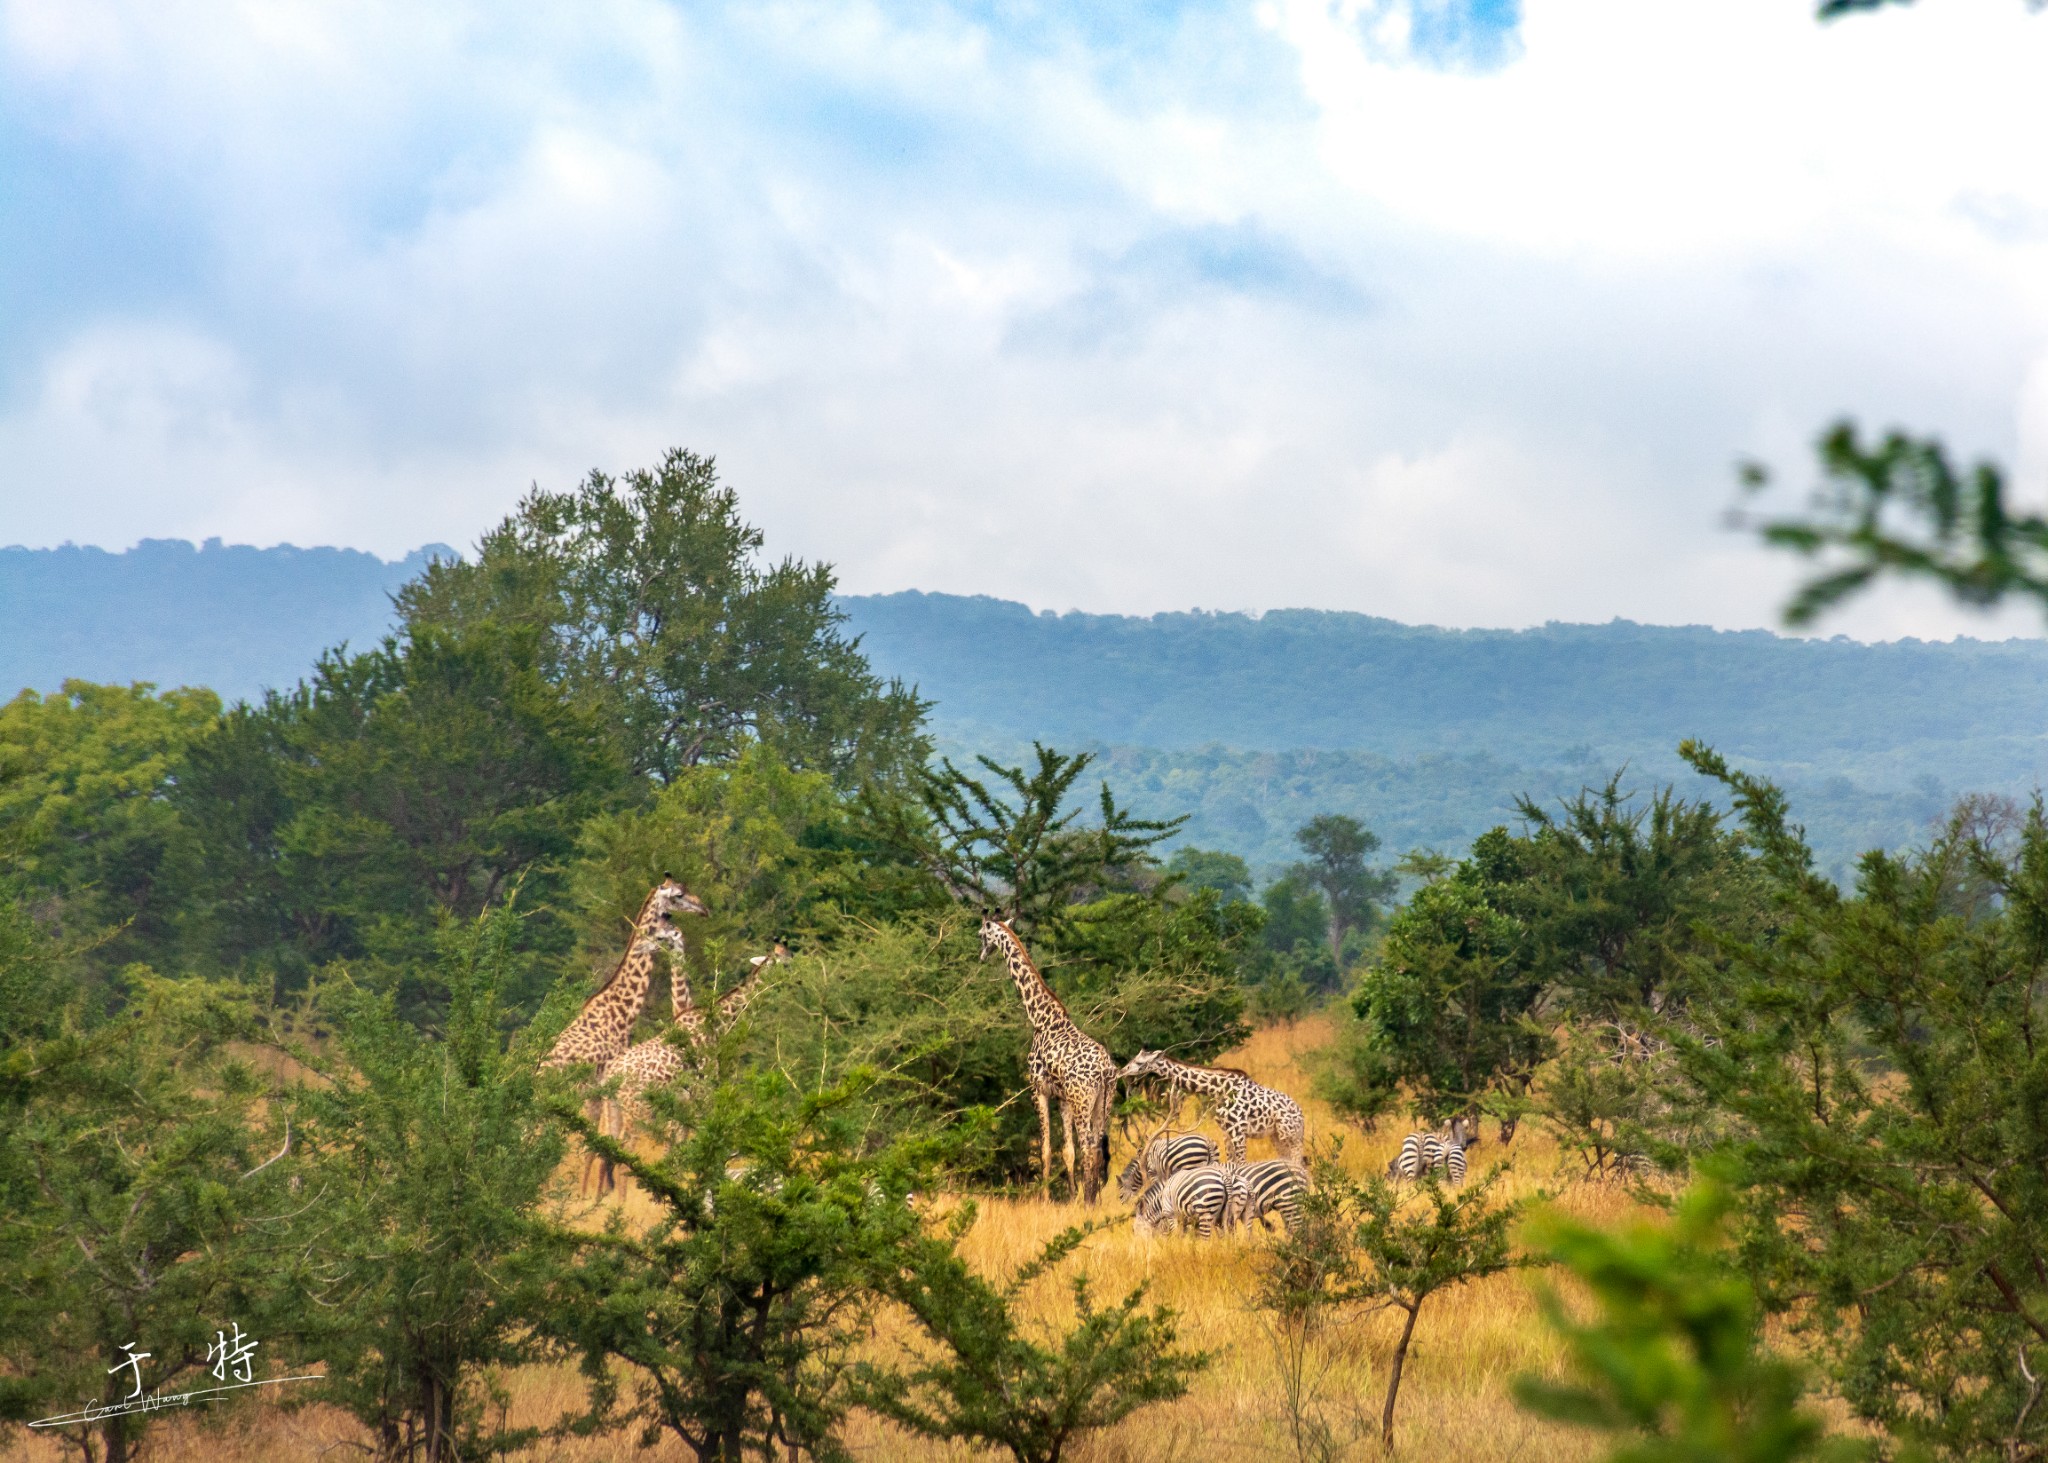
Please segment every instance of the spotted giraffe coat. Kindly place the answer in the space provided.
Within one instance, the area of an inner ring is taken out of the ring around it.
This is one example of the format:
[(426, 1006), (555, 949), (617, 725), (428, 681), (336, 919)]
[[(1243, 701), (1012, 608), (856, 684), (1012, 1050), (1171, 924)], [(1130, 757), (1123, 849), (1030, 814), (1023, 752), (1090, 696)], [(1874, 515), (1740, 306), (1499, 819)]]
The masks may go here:
[[(607, 1128), (622, 1139), (630, 1123), (644, 1120), (649, 1113), (643, 1096), (648, 1088), (674, 1081), (710, 1045), (711, 1033), (704, 1013), (696, 1007), (687, 976), (678, 963), (671, 980), (673, 1025), (684, 1040), (680, 1044), (669, 1031), (635, 1044), (607, 1069), (607, 1075), (618, 1079), (616, 1120)], [(762, 973), (771, 965), (788, 960), (788, 948), (778, 942), (770, 955), (752, 958), (749, 976), (717, 1001), (716, 1018), (721, 1029), (739, 1018), (759, 990)]]
[(1211, 1101), (1211, 1113), (1225, 1134), (1225, 1162), (1242, 1163), (1250, 1138), (1268, 1137), (1282, 1156), (1299, 1163), (1305, 1151), (1305, 1121), (1299, 1105), (1288, 1095), (1258, 1083), (1243, 1071), (1232, 1068), (1216, 1068), (1178, 1062), (1157, 1051), (1142, 1051), (1121, 1069), (1123, 1078), (1157, 1076), (1177, 1088), (1203, 1096)]
[(656, 949), (663, 944), (680, 951), (681, 935), (673, 921), (677, 913), (706, 914), (706, 906), (674, 879), (665, 877), (648, 895), (634, 924), (634, 939), (610, 978), (587, 1000), (576, 1018), (564, 1029), (540, 1064), (543, 1070), (590, 1062), (601, 1074), (630, 1047), (632, 1032), (649, 995)]
[(1050, 1102), (1058, 1098), (1065, 1132), (1065, 1158), (1069, 1178), (1088, 1203), (1094, 1204), (1108, 1173), (1109, 1117), (1118, 1078), (1118, 1067), (1104, 1046), (1078, 1028), (1033, 963), (1019, 938), (1007, 923), (989, 917), (981, 923), (982, 955), (1002, 954), (1019, 994), (1034, 1037), (1025, 1063), (1039, 1110), (1043, 1183), (1049, 1191), (1052, 1165)]

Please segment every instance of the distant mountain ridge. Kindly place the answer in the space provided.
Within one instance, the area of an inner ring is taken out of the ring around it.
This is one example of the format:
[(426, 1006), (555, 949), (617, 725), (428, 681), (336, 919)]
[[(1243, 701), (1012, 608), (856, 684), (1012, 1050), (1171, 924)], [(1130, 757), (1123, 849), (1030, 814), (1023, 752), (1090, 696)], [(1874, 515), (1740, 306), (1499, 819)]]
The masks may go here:
[(392, 621), (391, 594), (436, 557), (457, 557), (444, 545), (430, 545), (393, 562), (353, 549), (229, 546), (213, 538), (198, 546), (182, 540), (145, 540), (124, 552), (69, 545), (53, 549), (0, 548), (0, 700), (24, 687), (55, 692), (65, 679), (210, 686), (229, 699), (254, 698), (266, 687), (288, 688), (306, 674), (321, 651), (346, 641), (364, 647), (386, 633)]
[[(1032, 738), (1098, 750), (1118, 792), (1148, 815), (1190, 814), (1189, 840), (1232, 849), (1268, 869), (1292, 856), (1291, 830), (1316, 811), (1354, 812), (1381, 832), (1392, 850), (1426, 843), (1454, 851), (1491, 824), (1513, 819), (1518, 794), (1552, 800), (1628, 765), (1630, 787), (1670, 780), (1703, 791), (1673, 754), (1678, 740), (1696, 736), (1788, 787), (1826, 865), (1840, 872), (1859, 849), (1917, 839), (1958, 791), (2026, 792), (2048, 780), (2048, 643), (2033, 641), (1865, 644), (1621, 622), (1512, 631), (1423, 628), (1359, 614), (1305, 609), (1248, 614), (1058, 615), (987, 597), (905, 592), (839, 600), (877, 670), (915, 683), (935, 703), (931, 727), (946, 752), (1020, 754)], [(92, 548), (0, 549), (0, 698), (23, 686), (54, 692), (66, 678), (211, 686), (231, 699), (297, 683), (327, 647), (371, 644), (392, 627), (391, 594), (449, 548), (433, 544), (396, 561), (353, 550), (148, 540), (121, 554)]]
[(1392, 758), (1473, 752), (1538, 760), (1615, 760), (1666, 751), (1688, 735), (1776, 766), (1910, 781), (1937, 754), (1948, 769), (2003, 783), (2048, 777), (2048, 640), (1864, 643), (1685, 627), (1553, 624), (1530, 630), (1444, 630), (1338, 611), (1284, 610), (1261, 615), (1174, 613), (1144, 617), (1035, 613), (1018, 603), (912, 592), (842, 601), (878, 670), (916, 681), (937, 702), (936, 725), (954, 739), (1042, 737), (1174, 749), (1219, 745), (1251, 750), (1364, 749)]

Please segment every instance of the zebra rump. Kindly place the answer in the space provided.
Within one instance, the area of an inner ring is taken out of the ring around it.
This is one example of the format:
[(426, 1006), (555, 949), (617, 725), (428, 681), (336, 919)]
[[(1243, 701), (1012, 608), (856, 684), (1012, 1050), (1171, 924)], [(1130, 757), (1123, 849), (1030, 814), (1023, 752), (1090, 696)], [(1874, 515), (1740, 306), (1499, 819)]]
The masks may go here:
[(1285, 1160), (1270, 1160), (1259, 1163), (1233, 1165), (1230, 1169), (1231, 1197), (1226, 1219), (1226, 1229), (1255, 1222), (1268, 1229), (1267, 1215), (1278, 1212), (1290, 1233), (1298, 1227), (1301, 1220), (1300, 1196), (1308, 1186), (1307, 1172), (1301, 1166)]
[(1389, 1164), (1387, 1173), (1390, 1178), (1401, 1180), (1419, 1179), (1425, 1172), (1442, 1169), (1452, 1184), (1463, 1184), (1467, 1170), (1466, 1148), (1470, 1141), (1466, 1130), (1454, 1121), (1451, 1138), (1436, 1133), (1418, 1132), (1407, 1135), (1398, 1154)]
[(1202, 1238), (1212, 1237), (1222, 1228), (1229, 1206), (1232, 1187), (1223, 1166), (1212, 1164), (1165, 1174), (1140, 1195), (1134, 1215), (1134, 1228), (1140, 1235), (1153, 1236), (1178, 1232), (1191, 1224)]
[(1119, 1197), (1128, 1203), (1154, 1180), (1166, 1174), (1219, 1161), (1219, 1150), (1214, 1142), (1198, 1134), (1157, 1134), (1125, 1165), (1118, 1178), (1117, 1187)]

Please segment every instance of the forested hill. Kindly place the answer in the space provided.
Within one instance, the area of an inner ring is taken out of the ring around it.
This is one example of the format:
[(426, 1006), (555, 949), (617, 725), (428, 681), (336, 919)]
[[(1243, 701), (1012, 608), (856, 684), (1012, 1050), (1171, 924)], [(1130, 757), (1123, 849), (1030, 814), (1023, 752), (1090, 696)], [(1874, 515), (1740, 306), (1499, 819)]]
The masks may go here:
[(54, 549), (0, 548), (0, 700), (25, 687), (54, 692), (65, 679), (210, 686), (230, 699), (256, 696), (264, 687), (289, 687), (305, 675), (321, 651), (345, 641), (364, 649), (390, 628), (390, 594), (437, 556), (453, 557), (449, 548), (434, 544), (394, 562), (351, 549), (224, 546), (216, 539), (197, 547), (183, 540), (145, 540), (125, 553), (69, 545)]
[[(1615, 622), (1513, 631), (1433, 629), (1348, 613), (1053, 615), (995, 599), (909, 592), (841, 600), (877, 669), (915, 683), (936, 703), (932, 726), (947, 751), (1019, 752), (1033, 739), (1100, 749), (1117, 790), (1148, 814), (1193, 814), (1187, 836), (1271, 866), (1292, 856), (1291, 830), (1319, 811), (1360, 815), (1396, 849), (1426, 844), (1452, 850), (1514, 813), (1516, 796), (1562, 797), (1628, 763), (1632, 787), (1670, 778), (1695, 788), (1672, 749), (1693, 735), (1786, 784), (1827, 865), (1838, 871), (1862, 848), (1914, 840), (1960, 791), (2025, 792), (2048, 778), (2048, 642), (1865, 644)], [(447, 548), (432, 545), (396, 562), (352, 550), (147, 541), (123, 554), (88, 548), (0, 550), (0, 699), (22, 686), (54, 691), (65, 678), (207, 685), (232, 698), (297, 682), (324, 647), (370, 644), (390, 626), (390, 593)]]
[(1562, 796), (1628, 762), (1633, 784), (1687, 776), (1672, 749), (1694, 736), (1788, 785), (1828, 864), (1838, 868), (1861, 847), (1911, 840), (1960, 791), (2024, 792), (2048, 776), (2048, 642), (1862, 643), (1619, 622), (1510, 631), (1420, 628), (1357, 614), (1292, 609), (1262, 615), (1175, 613), (1146, 617), (1037, 613), (1009, 601), (908, 592), (843, 601), (877, 668), (915, 681), (935, 701), (934, 728), (952, 747), (1014, 750), (1030, 737), (1117, 748), (1118, 784), (1151, 811), (1194, 812), (1193, 836), (1268, 860), (1286, 858), (1291, 827), (1325, 806), (1365, 816), (1397, 848), (1420, 842), (1453, 847), (1513, 812), (1515, 795)]
[(2048, 771), (2048, 641), (1863, 644), (1624, 622), (1506, 631), (1423, 628), (1352, 613), (1288, 609), (1263, 615), (1180, 613), (1143, 617), (1041, 613), (995, 599), (907, 593), (843, 601), (877, 668), (921, 683), (944, 733), (957, 739), (1043, 737), (1182, 749), (1213, 745), (1262, 750), (1362, 748), (1397, 757), (1478, 751), (1520, 759), (1635, 757), (1697, 735), (1734, 754), (1843, 773), (1909, 778), (1928, 771), (2009, 780)]

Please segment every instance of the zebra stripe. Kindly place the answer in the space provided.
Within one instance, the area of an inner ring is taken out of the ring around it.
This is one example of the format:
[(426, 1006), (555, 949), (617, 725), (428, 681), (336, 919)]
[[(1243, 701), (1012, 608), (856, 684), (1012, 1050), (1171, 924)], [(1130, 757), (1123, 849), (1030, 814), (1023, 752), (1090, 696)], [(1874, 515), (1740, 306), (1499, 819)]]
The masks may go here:
[(1226, 1217), (1226, 1229), (1255, 1222), (1268, 1229), (1267, 1216), (1278, 1211), (1289, 1232), (1298, 1228), (1301, 1220), (1300, 1196), (1308, 1186), (1307, 1174), (1301, 1166), (1285, 1160), (1269, 1160), (1261, 1163), (1230, 1165), (1231, 1198), (1230, 1209)]
[(1231, 1186), (1223, 1166), (1213, 1164), (1169, 1173), (1154, 1182), (1139, 1198), (1134, 1215), (1134, 1229), (1141, 1235), (1154, 1236), (1182, 1231), (1191, 1221), (1200, 1237), (1211, 1238), (1222, 1228), (1230, 1204)]
[(1119, 1176), (1117, 1186), (1119, 1197), (1128, 1203), (1154, 1180), (1169, 1173), (1219, 1161), (1219, 1150), (1212, 1140), (1197, 1134), (1162, 1133), (1153, 1137), (1125, 1166)]
[(1450, 1137), (1428, 1132), (1414, 1132), (1404, 1138), (1400, 1151), (1387, 1168), (1388, 1177), (1399, 1180), (1416, 1180), (1425, 1172), (1442, 1169), (1452, 1184), (1463, 1184), (1467, 1171), (1466, 1149), (1473, 1141), (1471, 1127), (1461, 1118), (1452, 1122)]

